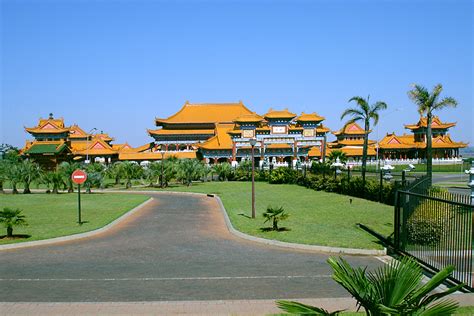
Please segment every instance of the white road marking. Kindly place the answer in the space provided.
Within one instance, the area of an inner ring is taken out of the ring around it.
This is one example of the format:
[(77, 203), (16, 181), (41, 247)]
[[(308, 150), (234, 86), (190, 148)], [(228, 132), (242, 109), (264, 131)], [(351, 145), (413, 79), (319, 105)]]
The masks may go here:
[(155, 278), (151, 277), (147, 278), (100, 278), (96, 279), (88, 278), (75, 278), (77, 279), (69, 278), (51, 278), (47, 279), (39, 278), (28, 278), (8, 279), (4, 278), (0, 279), (0, 281), (36, 282), (49, 281), (55, 281), (62, 282), (60, 281), (71, 282), (98, 281), (182, 281), (205, 280), (227, 280), (250, 279), (287, 279), (310, 278), (331, 278), (333, 275), (294, 275), (292, 276), (239, 276), (229, 277), (224, 276), (222, 277), (181, 277), (159, 278)]

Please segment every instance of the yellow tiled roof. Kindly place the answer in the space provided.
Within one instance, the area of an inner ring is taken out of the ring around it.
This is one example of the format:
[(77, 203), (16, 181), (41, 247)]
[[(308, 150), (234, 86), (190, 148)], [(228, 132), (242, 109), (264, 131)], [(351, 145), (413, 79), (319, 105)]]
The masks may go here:
[[(345, 155), (349, 157), (352, 156), (362, 156), (363, 154), (363, 148), (361, 147), (342, 147), (344, 148), (336, 149), (341, 151), (346, 154)], [(374, 147), (368, 147), (367, 155), (370, 156), (376, 156), (376, 152)]]
[[(456, 124), (455, 122), (447, 123), (442, 123), (438, 116), (434, 116), (432, 119), (432, 123), (431, 125), (432, 129), (446, 129), (455, 126)], [(426, 128), (427, 126), (427, 117), (420, 117), (420, 120), (415, 124), (411, 124), (405, 125), (405, 128), (412, 130), (416, 130), (420, 128)]]
[[(411, 135), (406, 135), (398, 136), (394, 134), (387, 134), (379, 143), (379, 147), (382, 149), (422, 149), (426, 148), (426, 143), (422, 142), (415, 142), (415, 138), (413, 134)], [(450, 135), (445, 135), (443, 136), (437, 136), (432, 139), (432, 148), (462, 148), (467, 147), (468, 143), (459, 142), (455, 142), (451, 139)]]
[(228, 132), (232, 131), (234, 126), (233, 124), (216, 124), (216, 135), (210, 138), (204, 143), (198, 145), (199, 147), (207, 150), (211, 150), (232, 149), (232, 140)]
[(234, 118), (234, 122), (239, 123), (258, 123), (264, 121), (263, 117), (262, 117), (254, 112), (250, 114), (245, 114), (240, 116), (235, 119)]
[[(355, 145), (363, 146), (364, 142), (364, 140), (363, 139), (357, 140), (351, 140), (346, 139), (342, 140), (333, 142), (340, 145), (346, 145), (344, 146), (350, 145), (348, 146)], [(373, 140), (368, 140), (368, 144), (371, 145), (375, 144), (377, 142)]]
[(85, 138), (89, 136), (85, 131), (76, 124), (73, 125), (69, 127), (69, 138)]
[(292, 145), (288, 144), (280, 144), (276, 143), (278, 144), (269, 144), (265, 146), (268, 149), (292, 149), (293, 147)]
[(361, 126), (354, 122), (346, 125), (340, 130), (332, 133), (335, 135), (341, 135), (345, 134), (350, 135), (356, 135), (365, 134), (365, 132), (363, 128)]
[(30, 133), (38, 133), (36, 134), (45, 133), (49, 134), (53, 133), (55, 134), (58, 133), (64, 133), (69, 131), (69, 128), (64, 126), (64, 119), (62, 118), (58, 119), (54, 119), (50, 118), (51, 119), (40, 119), (38, 125), (34, 127), (30, 128), (25, 127), (25, 130)]
[(275, 119), (279, 118), (292, 119), (297, 116), (293, 113), (288, 111), (288, 109), (280, 110), (275, 110), (271, 109), (263, 116), (267, 119)]
[(326, 133), (330, 131), (330, 129), (322, 124), (321, 124), (317, 126), (316, 131), (319, 133)]
[(214, 103), (192, 104), (186, 102), (182, 108), (176, 113), (166, 119), (157, 118), (156, 121), (157, 125), (165, 124), (188, 123), (232, 123), (237, 117), (248, 114), (253, 114), (242, 102), (236, 103)]
[(308, 114), (307, 114), (303, 112), (302, 113), (296, 120), (299, 122), (319, 122), (324, 120), (325, 118), (316, 114), (315, 112)]
[[(133, 153), (125, 152), (119, 154), (119, 160), (161, 160), (162, 156), (160, 152), (143, 152)], [(164, 156), (165, 160), (167, 158), (175, 157), (179, 159), (196, 159), (196, 152), (190, 151), (192, 152), (177, 152), (165, 152)]]
[(118, 154), (118, 150), (115, 149), (107, 143), (106, 142), (105, 140), (100, 137), (94, 137), (94, 139), (88, 142), (88, 147), (87, 147), (83, 149), (74, 150), (73, 148), (73, 153), (77, 155), (109, 155)]
[(214, 135), (214, 129), (181, 129), (177, 130), (173, 129), (159, 129), (155, 130), (148, 130), (149, 135)]

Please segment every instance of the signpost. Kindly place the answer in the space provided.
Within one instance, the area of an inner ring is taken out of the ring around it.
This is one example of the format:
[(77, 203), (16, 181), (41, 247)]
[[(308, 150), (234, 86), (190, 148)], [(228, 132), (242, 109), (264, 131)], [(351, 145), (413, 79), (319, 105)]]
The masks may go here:
[(80, 187), (87, 179), (87, 173), (79, 169), (78, 169), (74, 171), (71, 176), (72, 181), (78, 185), (78, 223), (81, 224), (82, 224), (81, 217), (81, 206), (80, 191)]

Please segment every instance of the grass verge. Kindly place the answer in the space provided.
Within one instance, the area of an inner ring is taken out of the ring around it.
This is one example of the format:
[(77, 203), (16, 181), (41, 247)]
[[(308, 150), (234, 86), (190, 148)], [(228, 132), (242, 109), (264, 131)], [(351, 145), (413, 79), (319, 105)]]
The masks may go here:
[[(0, 239), (0, 244), (3, 244), (44, 239), (75, 234), (89, 231), (100, 228), (106, 225), (149, 198), (145, 196), (126, 194), (104, 194), (97, 193), (93, 194), (81, 194), (82, 215), (83, 225), (78, 225), (77, 194), (29, 194), (25, 195), (21, 194), (16, 195), (8, 194), (0, 195), (0, 209), (6, 207), (22, 209), (29, 226), (23, 227), (14, 227), (13, 233), (32, 235), (28, 238), (8, 240)], [(6, 229), (1, 225), (0, 236), (6, 234)]]

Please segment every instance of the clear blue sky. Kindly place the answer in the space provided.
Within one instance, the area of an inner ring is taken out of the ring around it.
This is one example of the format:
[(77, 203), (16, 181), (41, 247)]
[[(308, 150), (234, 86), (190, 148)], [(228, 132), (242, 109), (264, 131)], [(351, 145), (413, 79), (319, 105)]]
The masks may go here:
[[(379, 125), (379, 139), (387, 132), (404, 133), (403, 123), (414, 123), (418, 120), (417, 107), (406, 97), (412, 83), (419, 83), (430, 88), (438, 82), (444, 85), (444, 96), (454, 96), (459, 102), (458, 108), (444, 110), (439, 113), (445, 121), (458, 121), (451, 134), (455, 140), (474, 143), (473, 80), (473, 1), (181, 1), (89, 1), (85, 0), (51, 1), (0, 0), (1, 6), (1, 142), (21, 146), (29, 136), (22, 127), (36, 125), (38, 119), (52, 112), (58, 117), (64, 117), (67, 125), (77, 123), (87, 131), (94, 127), (109, 133), (119, 143), (127, 141), (134, 147), (152, 141), (145, 128), (154, 128), (154, 117), (166, 117), (179, 110), (184, 102), (226, 102), (242, 100), (249, 108), (263, 114), (270, 108), (288, 108), (297, 113), (315, 111), (326, 118), (325, 124), (335, 130), (343, 125), (339, 118), (351, 96), (371, 94), (371, 100), (384, 100), (389, 106)], [(377, 138), (375, 129), (371, 139)]]

